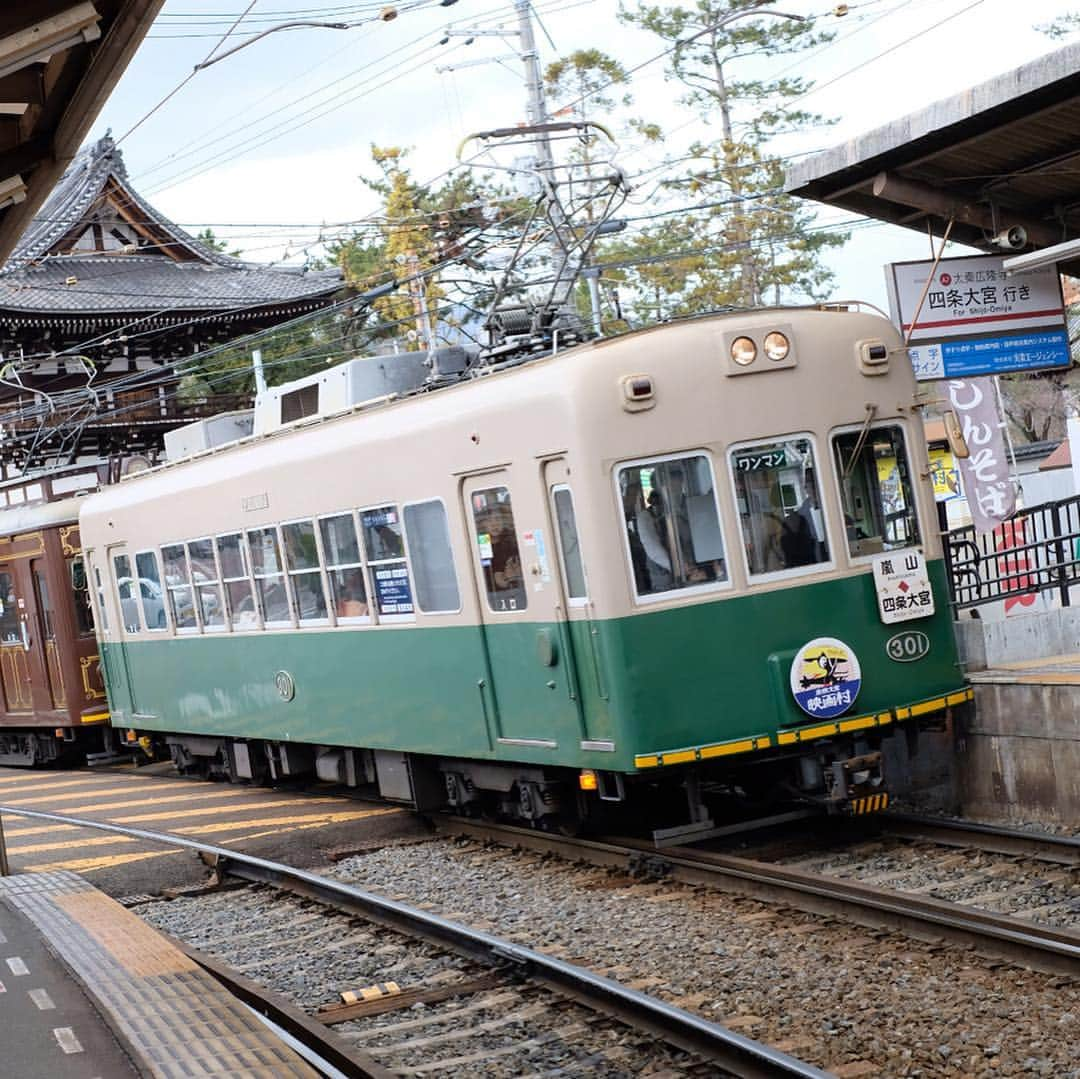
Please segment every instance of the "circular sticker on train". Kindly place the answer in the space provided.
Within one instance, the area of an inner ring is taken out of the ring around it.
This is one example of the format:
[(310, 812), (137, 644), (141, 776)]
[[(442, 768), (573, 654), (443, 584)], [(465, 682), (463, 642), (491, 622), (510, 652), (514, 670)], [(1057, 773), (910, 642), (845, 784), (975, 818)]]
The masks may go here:
[(829, 637), (819, 637), (805, 644), (794, 657), (790, 672), (790, 687), (796, 701), (805, 712), (815, 718), (828, 719), (842, 714), (853, 705), (861, 687), (861, 670), (855, 651), (841, 640)]

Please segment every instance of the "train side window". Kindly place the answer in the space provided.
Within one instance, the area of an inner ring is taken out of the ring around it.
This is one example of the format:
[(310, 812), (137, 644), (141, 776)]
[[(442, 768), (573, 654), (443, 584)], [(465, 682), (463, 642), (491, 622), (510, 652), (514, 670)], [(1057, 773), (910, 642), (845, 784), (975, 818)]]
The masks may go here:
[(511, 496), (507, 488), (500, 486), (472, 492), (471, 500), (477, 546), (490, 608), (494, 611), (516, 611), (527, 609), (527, 595), (512, 509)]
[(552, 494), (559, 539), (559, 551), (567, 589), (567, 599), (572, 602), (584, 602), (587, 598), (587, 590), (584, 566), (581, 552), (572, 493), (568, 486), (562, 485), (552, 488)]
[(297, 612), (300, 623), (327, 623), (328, 613), (314, 523), (310, 520), (286, 523), (281, 526), (288, 576), (294, 608)]
[(655, 596), (688, 589), (714, 588), (727, 584), (729, 579), (711, 464), (703, 454), (640, 461), (619, 469), (618, 484), (636, 593), (640, 596)]
[(187, 546), (194, 590), (203, 627), (210, 630), (219, 630), (225, 627), (225, 616), (218, 570), (214, 554), (213, 543), (210, 538), (189, 541)]
[(405, 554), (402, 526), (396, 505), (384, 505), (360, 510), (360, 519), (365, 551), (372, 578), (378, 615), (395, 621), (395, 616), (413, 617), (414, 607)]
[(77, 556), (67, 560), (68, 573), (72, 584), (72, 598), (77, 632), (79, 636), (88, 636), (93, 634), (94, 626), (86, 564), (83, 556)]
[(161, 583), (156, 556), (153, 551), (136, 552), (135, 560), (138, 589), (144, 624), (148, 630), (157, 632), (167, 629), (167, 624), (165, 607), (166, 603)]
[(319, 519), (323, 552), (332, 604), (338, 622), (358, 623), (370, 621), (366, 587), (354, 517), (352, 513), (345, 513)]
[(247, 531), (253, 566), (256, 592), (265, 624), (281, 626), (292, 622), (277, 532), (272, 526)]
[(18, 598), (15, 589), (15, 582), (14, 575), (9, 572), (0, 572), (0, 643), (7, 644), (20, 643), (22, 638), (18, 610)]
[(122, 618), (121, 623), (125, 633), (137, 633), (141, 630), (137, 584), (132, 573), (130, 560), (127, 554), (113, 555), (115, 583), (120, 604)]
[(167, 595), (174, 624), (178, 630), (198, 629), (198, 625), (190, 578), (190, 574), (184, 545), (179, 543), (162, 547), (161, 552)]
[(253, 590), (247, 563), (247, 559), (241, 533), (231, 533), (216, 537), (216, 544), (229, 618), (233, 629), (253, 629), (257, 627), (258, 621)]
[(761, 576), (811, 567), (829, 562), (830, 556), (813, 446), (809, 437), (793, 437), (735, 447), (730, 451), (730, 459), (748, 571), (751, 576)]
[(915, 500), (903, 433), (899, 426), (882, 426), (865, 431), (861, 428), (838, 434), (833, 439), (834, 460), (840, 488), (849, 553), (854, 557), (863, 557), (917, 544), (920, 538), (915, 506)]
[(435, 499), (404, 506), (404, 523), (418, 606), (424, 613), (453, 613), (459, 611), (461, 606), (458, 584), (453, 559), (446, 509), (441, 500)]

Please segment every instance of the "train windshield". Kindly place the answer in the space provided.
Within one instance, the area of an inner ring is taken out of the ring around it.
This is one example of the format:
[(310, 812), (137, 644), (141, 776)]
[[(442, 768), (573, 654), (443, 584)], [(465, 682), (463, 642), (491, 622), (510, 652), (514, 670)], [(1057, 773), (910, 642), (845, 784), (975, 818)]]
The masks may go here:
[(867, 556), (919, 543), (919, 532), (911, 479), (903, 433), (896, 425), (845, 432), (834, 437), (833, 444), (837, 474), (839, 478), (848, 546), (852, 556)]
[(814, 450), (809, 438), (797, 437), (738, 447), (730, 455), (749, 574), (763, 575), (818, 565), (829, 560), (828, 540), (821, 504)]

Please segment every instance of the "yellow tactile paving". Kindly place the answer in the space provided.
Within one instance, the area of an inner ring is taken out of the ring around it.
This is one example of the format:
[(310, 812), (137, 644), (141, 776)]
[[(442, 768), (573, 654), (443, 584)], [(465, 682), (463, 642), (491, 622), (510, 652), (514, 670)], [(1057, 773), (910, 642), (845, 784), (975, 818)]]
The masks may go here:
[(1080, 685), (1080, 653), (1071, 653), (1001, 664), (985, 670), (968, 672), (967, 677), (973, 684), (1066, 685)]

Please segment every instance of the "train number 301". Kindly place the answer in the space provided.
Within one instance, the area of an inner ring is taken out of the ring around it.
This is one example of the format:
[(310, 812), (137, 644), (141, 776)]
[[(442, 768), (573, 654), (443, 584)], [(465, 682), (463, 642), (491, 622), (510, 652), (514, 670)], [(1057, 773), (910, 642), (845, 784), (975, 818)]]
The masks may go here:
[(905, 631), (892, 636), (886, 643), (885, 648), (888, 655), (892, 660), (900, 662), (910, 662), (918, 660), (927, 655), (930, 649), (930, 641), (927, 635), (919, 631)]

